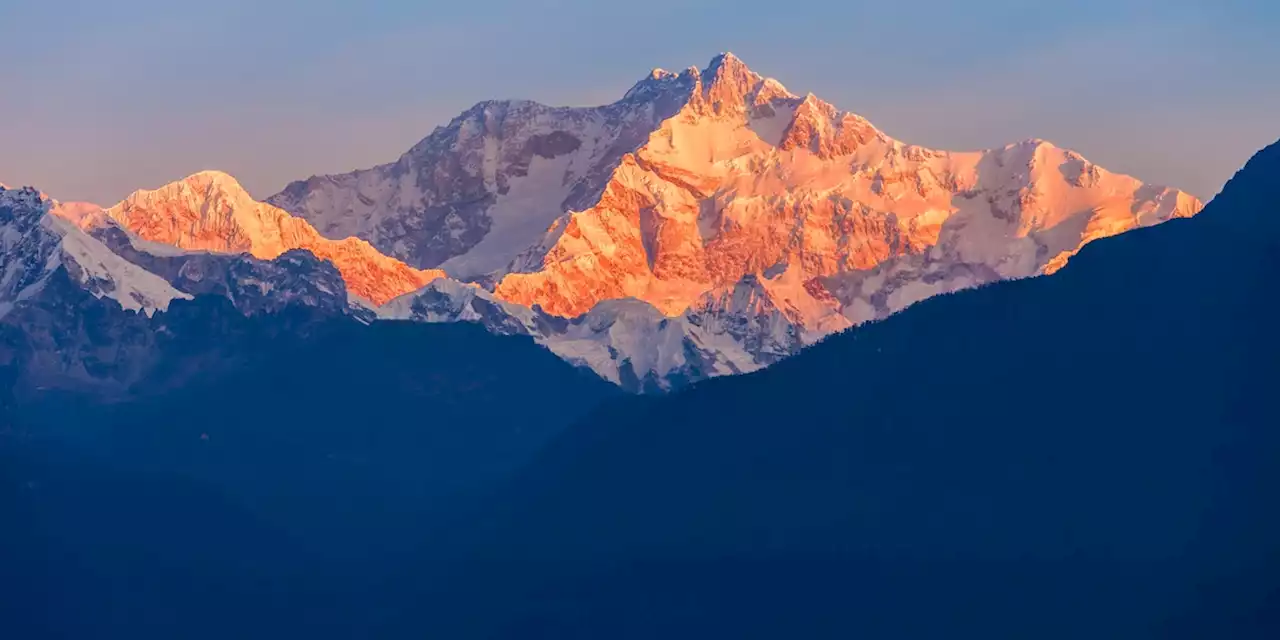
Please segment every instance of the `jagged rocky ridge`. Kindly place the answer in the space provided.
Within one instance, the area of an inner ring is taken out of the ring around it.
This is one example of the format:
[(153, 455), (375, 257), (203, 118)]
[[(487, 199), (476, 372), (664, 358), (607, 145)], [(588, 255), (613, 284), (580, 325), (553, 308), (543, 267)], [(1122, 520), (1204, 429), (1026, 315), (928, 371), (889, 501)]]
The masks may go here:
[(47, 215), (51, 204), (38, 192), (29, 188), (14, 190), (0, 187), (0, 317), (4, 317), (25, 301), (40, 296), (55, 275), (61, 274), (74, 281), (85, 291), (96, 298), (108, 297), (115, 300), (122, 308), (149, 314), (166, 308), (171, 300), (184, 296), (156, 276), (122, 258), (97, 241), (60, 218)]
[(77, 207), (60, 206), (56, 209), (59, 214), (90, 230), (114, 221), (141, 239), (187, 250), (248, 254), (260, 259), (269, 260), (295, 249), (304, 249), (335, 264), (352, 293), (375, 304), (382, 304), (399, 295), (418, 289), (444, 273), (438, 270), (416, 270), (380, 253), (365, 241), (351, 237), (332, 240), (323, 237), (308, 223), (272, 206), (255, 201), (230, 175), (214, 171), (205, 171), (157, 189), (137, 191), (119, 204), (104, 210), (81, 204)]

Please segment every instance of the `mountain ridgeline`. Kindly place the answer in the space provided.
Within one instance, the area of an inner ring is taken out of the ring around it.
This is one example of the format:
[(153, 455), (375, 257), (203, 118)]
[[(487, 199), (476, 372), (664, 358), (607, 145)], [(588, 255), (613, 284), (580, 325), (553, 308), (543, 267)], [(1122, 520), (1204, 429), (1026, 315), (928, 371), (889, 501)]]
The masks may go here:
[[(155, 189), (139, 190), (112, 207), (40, 199), (58, 233), (41, 247), (95, 247), (113, 289), (93, 292), (150, 314), (171, 299), (209, 294), (235, 256), (232, 285), (211, 292), (304, 303), (305, 273), (280, 282), (278, 259), (299, 252), (309, 252), (338, 272), (336, 287), (327, 272), (317, 271), (317, 304), (340, 302), (367, 318), (424, 322), (475, 322), (499, 334), (526, 335), (561, 357), (633, 392), (666, 392), (709, 378), (755, 371), (787, 358), (835, 331), (886, 317), (929, 297), (998, 281), (1055, 273), (1091, 241), (1197, 214), (1202, 203), (1187, 193), (1108, 171), (1077, 153), (1036, 138), (971, 153), (937, 150), (896, 140), (865, 119), (809, 95), (799, 96), (727, 53), (682, 73), (654, 70), (617, 101), (598, 107), (553, 107), (520, 100), (483, 101), (434, 131), (393, 162), (340, 175), (312, 176), (259, 203), (229, 174), (207, 170)], [(69, 386), (61, 383), (47, 376), (34, 386)], [(63, 368), (78, 372), (82, 363), (65, 360)]]

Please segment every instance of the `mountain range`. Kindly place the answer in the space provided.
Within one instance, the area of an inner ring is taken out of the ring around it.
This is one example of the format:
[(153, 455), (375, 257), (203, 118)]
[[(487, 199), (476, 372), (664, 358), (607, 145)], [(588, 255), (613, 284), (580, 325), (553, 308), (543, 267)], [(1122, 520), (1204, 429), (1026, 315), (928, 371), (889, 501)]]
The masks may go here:
[(0, 188), (0, 628), (8, 638), (259, 638), (1234, 638), (1280, 638), (1280, 449), (1275, 281), (1280, 266), (1280, 142), (1258, 152), (1210, 203), (1108, 171), (1040, 139), (964, 154), (910, 146), (810, 95), (798, 96), (724, 53), (703, 69), (654, 70), (612, 105), (561, 109), (516, 100), (479, 103), (385, 166), (296, 182), (259, 202), (227, 174), (209, 170), (107, 206), (60, 201), (33, 188)]
[[(999, 281), (1054, 273), (1090, 241), (1197, 213), (1202, 204), (1192, 196), (1111, 172), (1040, 139), (979, 152), (940, 152), (894, 140), (864, 119), (756, 74), (732, 54), (721, 54), (704, 69), (655, 70), (614, 103), (596, 108), (549, 107), (526, 101), (484, 101), (437, 129), (394, 162), (364, 170), (297, 181), (260, 203), (224, 172), (206, 171), (154, 190), (139, 191), (112, 207), (60, 202), (33, 192), (5, 191), (8, 208), (32, 220), (7, 232), (3, 309), (41, 305), (38, 283), (55, 271), (44, 255), (79, 255), (92, 246), (99, 272), (71, 277), (93, 296), (151, 317), (171, 300), (217, 293), (248, 313), (303, 304), (358, 321), (478, 322), (495, 333), (527, 335), (554, 353), (632, 391), (666, 391), (711, 377), (751, 372), (783, 359), (835, 332), (886, 317), (931, 296)], [(29, 313), (2, 320), (13, 335), (8, 362), (60, 362), (22, 371), (24, 388), (79, 388), (104, 359), (142, 376), (148, 357), (105, 332), (87, 336), (67, 318), (59, 328), (31, 324)], [(44, 354), (50, 342), (79, 345), (74, 353)], [(137, 380), (121, 379), (97, 388), (129, 389)], [(165, 323), (137, 318), (123, 324)], [(32, 333), (49, 334), (42, 346)]]

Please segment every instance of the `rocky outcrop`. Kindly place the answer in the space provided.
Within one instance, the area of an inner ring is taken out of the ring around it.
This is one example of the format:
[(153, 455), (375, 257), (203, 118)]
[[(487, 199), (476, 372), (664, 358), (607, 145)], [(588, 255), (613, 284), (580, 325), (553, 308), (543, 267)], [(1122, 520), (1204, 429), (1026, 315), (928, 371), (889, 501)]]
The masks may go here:
[(351, 306), (342, 275), (331, 262), (320, 259), (306, 249), (291, 249), (270, 260), (259, 259), (245, 253), (235, 254), (194, 251), (174, 251), (141, 240), (113, 222), (93, 226), (91, 234), (119, 256), (163, 278), (179, 291), (195, 296), (211, 295), (225, 298), (245, 316), (276, 313), (290, 306), (303, 306), (331, 316), (346, 314)]

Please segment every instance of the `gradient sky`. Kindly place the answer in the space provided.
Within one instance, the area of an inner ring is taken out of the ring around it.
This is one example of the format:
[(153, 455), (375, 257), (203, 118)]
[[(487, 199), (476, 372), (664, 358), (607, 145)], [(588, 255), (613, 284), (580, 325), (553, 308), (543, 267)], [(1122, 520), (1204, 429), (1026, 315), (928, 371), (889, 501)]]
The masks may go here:
[(154, 187), (205, 168), (232, 172), (256, 197), (267, 197), (293, 179), (386, 163), (471, 104), (489, 98), (528, 98), (551, 104), (585, 105), (611, 102), (654, 67), (704, 66), (716, 52), (731, 50), (758, 72), (778, 79), (796, 93), (809, 92), (865, 116), (887, 133), (907, 142), (954, 150), (985, 148), (1036, 136), (1076, 150), (1105, 167), (1210, 198), (1251, 154), (1280, 135), (1280, 2), (1272, 0), (916, 0), (912, 2), (843, 0), (730, 0), (607, 2), (596, 0), (367, 0), (217, 0), (211, 3), (155, 0), (0, 0), (0, 183), (34, 185), (60, 199), (113, 203), (137, 188)]

